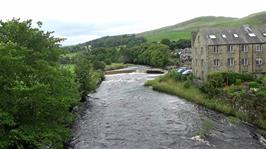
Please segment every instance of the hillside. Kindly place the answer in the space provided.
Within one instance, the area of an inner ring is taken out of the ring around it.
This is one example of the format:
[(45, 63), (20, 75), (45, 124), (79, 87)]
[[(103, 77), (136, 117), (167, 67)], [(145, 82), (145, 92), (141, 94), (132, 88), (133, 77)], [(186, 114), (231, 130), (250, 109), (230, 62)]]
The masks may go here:
[(84, 50), (90, 47), (87, 46), (89, 46), (92, 48), (107, 48), (122, 47), (120, 46), (125, 47), (123, 46), (131, 47), (135, 45), (138, 45), (147, 41), (142, 37), (136, 37), (136, 35), (134, 34), (123, 34), (125, 35), (107, 36), (96, 39), (83, 43), (76, 45), (63, 47), (71, 51), (79, 51)]
[(266, 23), (266, 11), (262, 12), (261, 12), (249, 15), (249, 16), (241, 18), (218, 17), (211, 16), (201, 17), (195, 18), (175, 25), (169, 26), (154, 30), (141, 33), (137, 34), (137, 36), (140, 36), (145, 38), (149, 41), (159, 41), (164, 38), (171, 39), (169, 40), (190, 39), (191, 37), (191, 32), (201, 27), (238, 27), (244, 24), (248, 24), (256, 26), (265, 25)]

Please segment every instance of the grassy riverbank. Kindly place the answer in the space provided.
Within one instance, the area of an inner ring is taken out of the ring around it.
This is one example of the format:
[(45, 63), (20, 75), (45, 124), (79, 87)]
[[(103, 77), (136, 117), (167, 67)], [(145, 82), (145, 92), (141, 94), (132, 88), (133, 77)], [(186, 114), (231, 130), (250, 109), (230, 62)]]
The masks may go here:
[(214, 110), (220, 112), (224, 113), (228, 115), (235, 116), (241, 119), (246, 121), (248, 120), (248, 116), (244, 113), (239, 111), (238, 110), (233, 108), (233, 106), (222, 100), (216, 99), (212, 99), (208, 98), (206, 94), (202, 92), (196, 87), (192, 85), (188, 88), (184, 88), (185, 82), (177, 81), (172, 79), (167, 75), (166, 75), (156, 79), (147, 81), (144, 86), (152, 86), (154, 90), (167, 93), (169, 94), (178, 96), (183, 98), (187, 100), (206, 107)]
[(165, 75), (160, 77), (153, 80), (150, 80), (145, 83), (145, 86), (151, 86), (154, 90), (178, 96), (184, 98), (184, 99), (200, 105), (219, 112), (223, 113), (227, 115), (229, 120), (232, 119), (232, 116), (238, 118), (243, 121), (253, 124), (254, 124), (260, 128), (259, 132), (265, 137), (266, 137), (266, 127), (263, 119), (254, 120), (251, 115), (245, 112), (241, 111), (237, 108), (233, 106), (234, 105), (227, 101), (229, 100), (220, 99), (216, 97), (212, 98), (207, 94), (203, 92), (197, 87), (192, 84), (191, 83), (188, 87), (186, 83), (186, 81), (181, 81), (174, 79), (169, 75), (171, 74), (167, 74)]
[(106, 65), (105, 67), (105, 71), (109, 71), (112, 70), (125, 68), (129, 66), (133, 66), (133, 64), (129, 64), (119, 63), (113, 63), (109, 65)]

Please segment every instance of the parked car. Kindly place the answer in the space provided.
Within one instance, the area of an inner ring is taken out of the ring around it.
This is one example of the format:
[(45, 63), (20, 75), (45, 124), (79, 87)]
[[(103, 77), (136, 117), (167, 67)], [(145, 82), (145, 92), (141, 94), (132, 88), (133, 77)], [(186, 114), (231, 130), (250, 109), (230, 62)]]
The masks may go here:
[(183, 70), (182, 75), (187, 75), (192, 73), (192, 70), (190, 69), (188, 69), (184, 71)]
[(182, 73), (188, 69), (185, 67), (180, 67), (177, 71), (178, 73)]

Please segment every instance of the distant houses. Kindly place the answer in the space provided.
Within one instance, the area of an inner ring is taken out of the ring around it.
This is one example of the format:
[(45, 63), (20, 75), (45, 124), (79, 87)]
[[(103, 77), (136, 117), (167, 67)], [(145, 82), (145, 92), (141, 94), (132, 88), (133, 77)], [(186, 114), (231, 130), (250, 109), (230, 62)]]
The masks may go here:
[(243, 73), (266, 73), (266, 27), (257, 28), (247, 25), (245, 25), (239, 28), (202, 28), (197, 32), (192, 32), (192, 67), (194, 76), (201, 79), (205, 80), (208, 74), (214, 72), (230, 72), (228, 71)]
[(185, 48), (183, 49), (176, 49), (175, 52), (176, 55), (179, 55), (181, 63), (184, 65), (191, 66), (192, 58), (192, 49), (190, 48)]

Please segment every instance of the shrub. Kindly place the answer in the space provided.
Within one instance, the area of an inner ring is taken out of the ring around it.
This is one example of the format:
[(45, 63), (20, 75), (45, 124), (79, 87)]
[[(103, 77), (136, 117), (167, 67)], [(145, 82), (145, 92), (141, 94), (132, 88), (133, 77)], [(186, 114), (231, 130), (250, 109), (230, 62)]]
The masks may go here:
[(253, 81), (251, 82), (249, 82), (249, 88), (258, 88), (258, 83)]
[(175, 69), (171, 69), (173, 70), (170, 70), (168, 74), (171, 79), (177, 80), (181, 80), (182, 76), (180, 73), (178, 73)]
[(236, 78), (235, 85), (241, 85), (242, 81), (243, 80), (237, 79)]
[(225, 83), (228, 85), (234, 84), (238, 81), (236, 80), (240, 80), (240, 82), (251, 81), (253, 81), (255, 79), (253, 75), (251, 74), (244, 74), (233, 72), (223, 72), (222, 74), (225, 80), (224, 84)]

